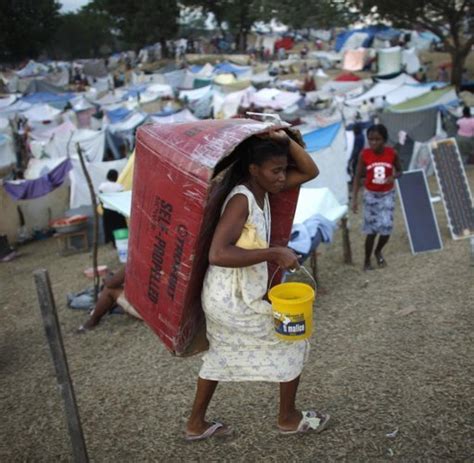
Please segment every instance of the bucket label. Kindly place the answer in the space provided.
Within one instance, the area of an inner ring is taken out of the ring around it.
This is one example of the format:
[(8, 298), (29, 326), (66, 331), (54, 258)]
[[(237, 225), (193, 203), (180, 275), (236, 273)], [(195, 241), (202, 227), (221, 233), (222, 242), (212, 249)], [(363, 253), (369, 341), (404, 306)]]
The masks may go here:
[(275, 330), (278, 334), (286, 336), (300, 336), (305, 334), (306, 330), (306, 325), (304, 315), (302, 314), (291, 315), (287, 314), (280, 314), (274, 313), (274, 322)]

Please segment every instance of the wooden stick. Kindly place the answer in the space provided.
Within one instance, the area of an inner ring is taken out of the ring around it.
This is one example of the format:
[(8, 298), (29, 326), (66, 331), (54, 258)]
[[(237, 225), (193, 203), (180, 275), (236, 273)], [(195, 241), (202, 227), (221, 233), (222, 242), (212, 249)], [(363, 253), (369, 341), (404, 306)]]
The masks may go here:
[(67, 359), (64, 348), (59, 324), (53, 295), (47, 270), (41, 269), (34, 272), (34, 278), (44, 327), (52, 358), (55, 369), (57, 382), (61, 391), (65, 405), (65, 409), (70, 438), (72, 446), (74, 461), (78, 463), (86, 463), (89, 461), (80, 419), (73, 387), (68, 367)]
[(97, 207), (97, 200), (93, 185), (85, 163), (83, 153), (79, 143), (76, 145), (82, 169), (87, 182), (92, 204), (94, 221), (93, 226), (92, 260), (93, 270), (94, 292), (94, 301), (97, 302), (99, 290), (100, 281), (97, 268), (98, 244), (98, 223), (99, 221)]
[(346, 216), (341, 219), (342, 236), (343, 242), (343, 251), (344, 263), (348, 264), (352, 264), (353, 263), (352, 256), (350, 238), (349, 230), (347, 224), (347, 220), (348, 222), (347, 216)]

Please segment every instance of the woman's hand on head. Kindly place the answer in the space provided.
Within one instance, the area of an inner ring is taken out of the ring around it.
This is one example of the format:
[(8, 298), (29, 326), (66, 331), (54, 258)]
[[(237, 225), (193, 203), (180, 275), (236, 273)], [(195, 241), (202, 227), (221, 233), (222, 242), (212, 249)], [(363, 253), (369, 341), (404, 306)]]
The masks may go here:
[(280, 268), (285, 269), (295, 269), (299, 268), (298, 257), (294, 251), (288, 248), (284, 247), (275, 247), (271, 248), (273, 255), (272, 262), (279, 266)]
[(281, 129), (277, 129), (279, 130), (272, 130), (268, 133), (268, 137), (272, 140), (280, 143), (285, 141), (289, 139), (289, 137), (285, 131)]

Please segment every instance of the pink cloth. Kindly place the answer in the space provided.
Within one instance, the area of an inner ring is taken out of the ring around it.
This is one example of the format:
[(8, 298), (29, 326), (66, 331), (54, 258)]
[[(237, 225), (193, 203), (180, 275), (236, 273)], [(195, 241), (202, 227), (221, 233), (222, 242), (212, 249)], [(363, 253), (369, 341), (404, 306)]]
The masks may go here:
[(463, 117), (457, 121), (457, 124), (459, 128), (458, 130), (458, 134), (459, 136), (468, 137), (474, 137), (474, 117), (470, 117), (470, 118)]

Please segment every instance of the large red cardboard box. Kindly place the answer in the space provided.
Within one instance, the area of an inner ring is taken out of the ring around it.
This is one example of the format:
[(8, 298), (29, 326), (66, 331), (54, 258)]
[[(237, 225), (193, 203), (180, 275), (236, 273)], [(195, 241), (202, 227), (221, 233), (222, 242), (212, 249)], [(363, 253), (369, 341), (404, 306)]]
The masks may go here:
[[(271, 124), (244, 119), (234, 119), (221, 121), (210, 120), (178, 124), (145, 125), (138, 129), (134, 172), (132, 206), (125, 290), (126, 297), (170, 350), (177, 355), (188, 354), (203, 348), (192, 344), (198, 332), (203, 331), (204, 319), (200, 296), (207, 256), (199, 256), (198, 246), (214, 170), (219, 161), (231, 154), (238, 145), (249, 136), (268, 131)], [(279, 194), (271, 198), (272, 218), (271, 244), (286, 245), (290, 234), (298, 194), (296, 190)]]

